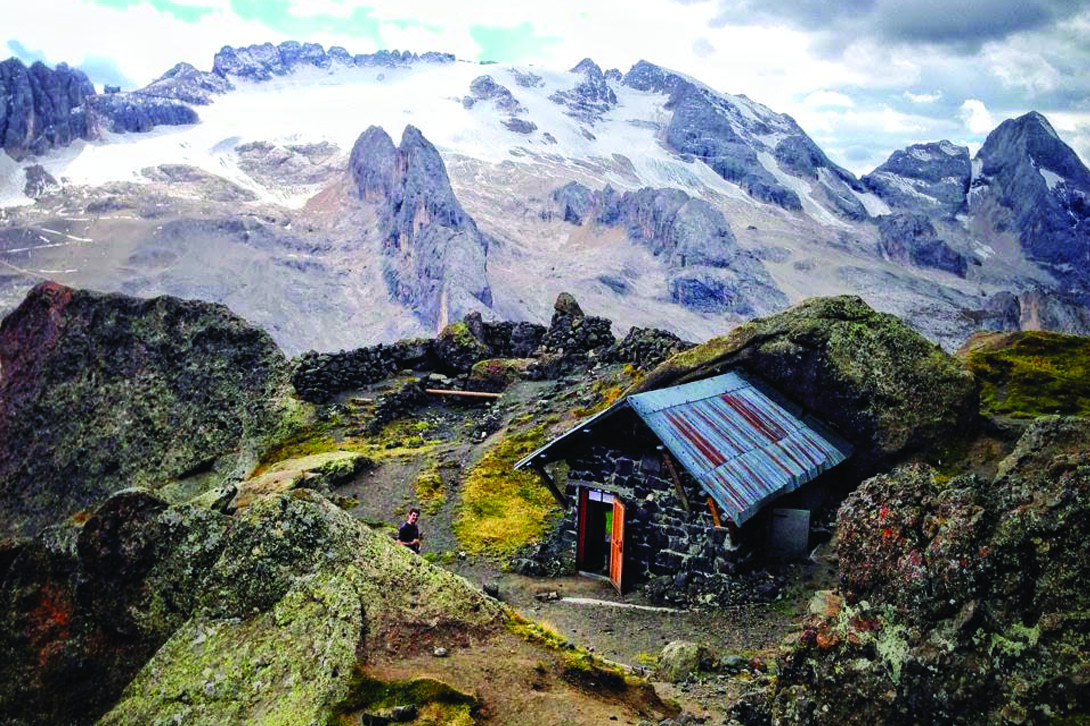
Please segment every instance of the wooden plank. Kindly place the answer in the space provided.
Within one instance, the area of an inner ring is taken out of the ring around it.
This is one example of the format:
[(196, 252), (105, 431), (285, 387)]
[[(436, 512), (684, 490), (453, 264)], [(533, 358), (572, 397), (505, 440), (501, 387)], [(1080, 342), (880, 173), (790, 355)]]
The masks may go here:
[(551, 477), (547, 473), (542, 465), (534, 463), (530, 466), (540, 477), (554, 498), (562, 508), (567, 508), (567, 501), (565, 497)]
[(502, 393), (497, 393), (474, 391), (462, 391), (439, 389), (425, 389), (425, 392), (431, 394), (468, 397), (497, 398), (501, 397)]
[(610, 580), (619, 593), (623, 595), (623, 572), (625, 528), (625, 508), (619, 499), (615, 497), (614, 501), (611, 538)]
[(673, 481), (676, 492), (682, 504), (683, 508), (686, 512), (691, 512), (690, 505), (681, 483), (678, 475), (671, 458), (667, 452), (663, 450), (662, 456)]
[(712, 497), (707, 497), (707, 504), (713, 519), (714, 526), (718, 529), (722, 527), (721, 519), (715, 502)]

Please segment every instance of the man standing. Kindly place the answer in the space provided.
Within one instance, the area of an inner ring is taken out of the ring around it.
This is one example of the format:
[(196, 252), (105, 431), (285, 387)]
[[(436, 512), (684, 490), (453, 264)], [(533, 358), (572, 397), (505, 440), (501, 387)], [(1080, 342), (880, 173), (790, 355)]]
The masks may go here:
[(406, 521), (400, 526), (397, 537), (398, 543), (407, 547), (413, 551), (419, 554), (420, 550), (420, 545), (419, 530), (416, 523), (419, 517), (420, 510), (416, 508), (410, 508)]

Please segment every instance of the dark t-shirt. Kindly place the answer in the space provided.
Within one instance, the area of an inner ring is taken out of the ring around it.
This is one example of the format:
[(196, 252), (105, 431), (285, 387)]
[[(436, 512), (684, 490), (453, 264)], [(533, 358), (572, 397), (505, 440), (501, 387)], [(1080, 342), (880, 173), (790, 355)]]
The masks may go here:
[[(399, 529), (397, 539), (401, 542), (409, 543), (419, 538), (419, 530), (417, 525), (404, 522)], [(413, 551), (419, 553), (420, 549), (419, 544), (409, 546)]]

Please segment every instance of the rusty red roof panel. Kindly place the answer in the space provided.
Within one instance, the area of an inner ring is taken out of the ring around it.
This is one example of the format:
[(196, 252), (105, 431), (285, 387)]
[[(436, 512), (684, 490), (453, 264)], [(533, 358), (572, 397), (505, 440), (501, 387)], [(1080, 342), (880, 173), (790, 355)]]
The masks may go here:
[(816, 421), (805, 422), (790, 412), (736, 371), (678, 386), (630, 396), (627, 401), (686, 469), (716, 501), (720, 508), (738, 524), (743, 523), (769, 501), (795, 489), (848, 457), (852, 451), (850, 445)]

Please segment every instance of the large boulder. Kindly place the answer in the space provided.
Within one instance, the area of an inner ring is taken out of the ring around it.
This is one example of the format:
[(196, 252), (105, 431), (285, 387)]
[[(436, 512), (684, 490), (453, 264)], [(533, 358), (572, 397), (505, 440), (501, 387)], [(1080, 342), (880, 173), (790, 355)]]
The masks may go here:
[(905, 468), (867, 481), (842, 505), (839, 514), (839, 573), (845, 602), (818, 615), (789, 654), (767, 701), (745, 723), (810, 724), (878, 723), (887, 724), (1008, 724), (1083, 723), (1090, 715), (1090, 593), (1084, 585), (1090, 575), (1090, 458), (1090, 423), (1086, 419), (1049, 417), (1033, 423), (991, 480), (970, 474), (947, 481), (926, 467)]
[(282, 418), (281, 397), (288, 386), (288, 362), (270, 337), (220, 305), (162, 297), (148, 300), (72, 289), (55, 283), (41, 283), (0, 324), (0, 532), (31, 534), (42, 526), (67, 517), (126, 487), (141, 486), (157, 489), (174, 480), (199, 476), (198, 488), (212, 488), (227, 480), (241, 479), (256, 463), (263, 446)]
[(979, 395), (977, 382), (963, 365), (894, 316), (874, 311), (856, 296), (810, 299), (782, 313), (748, 322), (723, 335), (669, 359), (633, 388), (634, 393), (705, 378), (734, 367), (758, 375), (820, 419), (837, 427), (856, 446), (850, 465), (857, 474), (869, 474), (910, 453), (972, 429), (978, 417)]
[(356, 665), (382, 653), (415, 651), (437, 645), (456, 646), (497, 628), (507, 618), (502, 606), (459, 577), (435, 567), (392, 541), (388, 534), (367, 527), (311, 489), (296, 489), (256, 496), (230, 517), (195, 504), (170, 505), (150, 492), (134, 489), (114, 495), (80, 527), (71, 525), (36, 540), (0, 549), (0, 722), (21, 724), (250, 723), (326, 723), (347, 692)]

